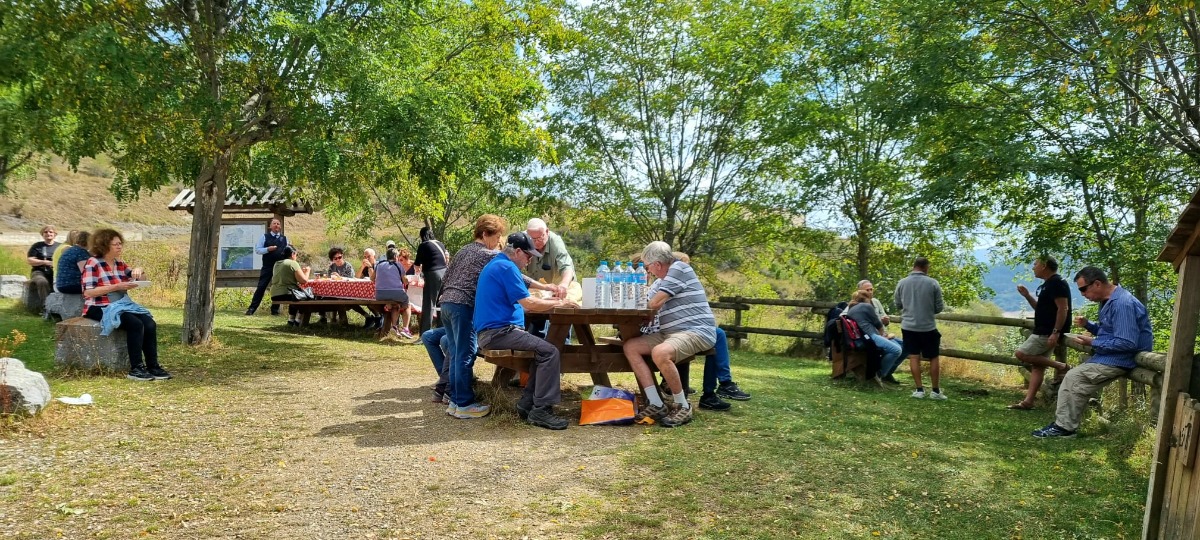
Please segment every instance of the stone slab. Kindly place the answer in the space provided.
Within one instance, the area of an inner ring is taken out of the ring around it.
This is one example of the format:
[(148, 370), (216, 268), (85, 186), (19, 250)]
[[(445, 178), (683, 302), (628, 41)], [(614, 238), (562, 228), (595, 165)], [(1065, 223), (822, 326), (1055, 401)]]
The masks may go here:
[(74, 317), (57, 323), (55, 329), (56, 348), (55, 355), (55, 366), (60, 369), (82, 370), (93, 373), (124, 373), (129, 371), (130, 364), (125, 331), (117, 329), (108, 336), (100, 336), (101, 326), (99, 322), (82, 317)]
[(45, 310), (49, 315), (56, 316), (61, 320), (66, 320), (72, 318), (81, 316), (83, 312), (84, 296), (77, 294), (65, 294), (58, 292), (52, 292), (47, 298), (45, 304)]
[(24, 297), (25, 285), (29, 278), (23, 275), (0, 275), (0, 298), (13, 299), (20, 299)]

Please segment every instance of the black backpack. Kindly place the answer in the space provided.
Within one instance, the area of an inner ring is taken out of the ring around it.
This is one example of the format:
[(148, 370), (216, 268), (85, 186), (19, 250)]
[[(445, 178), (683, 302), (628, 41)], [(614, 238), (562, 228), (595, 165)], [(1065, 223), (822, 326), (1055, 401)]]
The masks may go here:
[(836, 322), (844, 311), (848, 306), (848, 302), (841, 302), (828, 311), (826, 316), (823, 336), (824, 344), (828, 351), (830, 359), (832, 359), (833, 348), (836, 347), (840, 353), (841, 348), (841, 344), (837, 338), (837, 333)]

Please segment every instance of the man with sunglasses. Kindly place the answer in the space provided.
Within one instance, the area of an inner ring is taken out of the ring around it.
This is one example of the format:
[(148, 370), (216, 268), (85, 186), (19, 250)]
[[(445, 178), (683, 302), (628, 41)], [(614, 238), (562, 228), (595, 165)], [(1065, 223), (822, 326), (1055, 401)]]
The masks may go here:
[(1092, 355), (1082, 364), (1070, 370), (1065, 377), (1059, 390), (1054, 422), (1033, 432), (1033, 436), (1040, 438), (1067, 438), (1074, 437), (1087, 407), (1088, 400), (1110, 382), (1129, 373), (1137, 365), (1134, 359), (1139, 352), (1152, 350), (1153, 336), (1147, 310), (1144, 305), (1125, 289), (1108, 281), (1104, 271), (1091, 265), (1080, 270), (1074, 277), (1078, 289), (1087, 300), (1100, 303), (1099, 321), (1094, 323), (1081, 316), (1075, 318), (1075, 324), (1093, 335), (1074, 338), (1081, 344), (1092, 346)]

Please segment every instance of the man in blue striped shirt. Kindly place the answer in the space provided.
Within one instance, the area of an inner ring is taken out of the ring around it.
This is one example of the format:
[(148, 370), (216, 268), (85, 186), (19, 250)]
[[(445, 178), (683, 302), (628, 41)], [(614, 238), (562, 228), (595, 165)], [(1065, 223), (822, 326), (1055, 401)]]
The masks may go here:
[(1059, 390), (1055, 422), (1033, 432), (1035, 438), (1074, 437), (1085, 412), (1088, 400), (1110, 382), (1129, 373), (1136, 366), (1135, 357), (1140, 352), (1153, 350), (1153, 335), (1147, 310), (1144, 305), (1125, 289), (1108, 281), (1104, 272), (1096, 266), (1082, 268), (1075, 276), (1077, 288), (1087, 299), (1101, 304), (1098, 323), (1089, 322), (1085, 317), (1075, 317), (1075, 323), (1093, 335), (1076, 337), (1078, 343), (1091, 346), (1093, 353), (1085, 362), (1067, 373)]
[[(635, 418), (640, 422), (649, 417), (667, 427), (674, 427), (688, 423), (692, 417), (692, 410), (686, 398), (676, 363), (714, 346), (716, 339), (716, 322), (710, 308), (705, 290), (691, 267), (674, 256), (670, 246), (664, 242), (656, 241), (647, 245), (641, 256), (647, 271), (661, 281), (648, 304), (649, 308), (657, 310), (658, 331), (624, 341), (624, 353), (649, 403)], [(674, 404), (667, 406), (656, 390), (653, 374), (643, 358), (648, 353), (661, 373), (673, 395)]]

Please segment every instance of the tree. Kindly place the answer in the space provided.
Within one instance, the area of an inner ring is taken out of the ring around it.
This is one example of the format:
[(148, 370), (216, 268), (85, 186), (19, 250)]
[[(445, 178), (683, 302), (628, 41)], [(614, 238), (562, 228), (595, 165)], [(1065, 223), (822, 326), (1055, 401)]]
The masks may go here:
[(572, 49), (553, 58), (549, 79), (556, 105), (551, 124), (562, 144), (564, 161), (558, 183), (565, 191), (573, 187), (576, 205), (596, 210), (593, 226), (632, 246), (659, 239), (690, 255), (720, 249), (725, 253), (761, 243), (786, 232), (804, 208), (793, 186), (788, 142), (771, 139), (771, 127), (784, 110), (773, 91), (801, 15), (788, 3), (764, 1), (606, 0), (568, 11), (567, 23), (577, 34)]
[[(436, 80), (475, 50), (514, 60), (464, 69), (480, 82), (492, 77), (524, 79), (526, 92), (537, 92), (536, 79), (523, 55), (536, 53), (536, 33), (555, 13), (538, 3), (332, 0), (317, 2), (226, 0), (184, 0), (146, 3), (115, 0), (7, 2), (33, 45), (46, 108), (69, 111), (79, 124), (102, 136), (118, 170), (114, 191), (127, 198), (177, 179), (192, 183), (196, 193), (183, 330), (185, 343), (204, 343), (211, 340), (216, 253), (221, 210), (229, 189), (271, 181), (320, 194), (354, 192), (378, 180), (347, 169), (365, 161), (401, 166), (393, 171), (428, 179), (460, 160), (427, 145), (420, 127), (457, 114), (461, 100), (470, 102), (487, 84), (475, 84), (437, 96), (420, 92), (422, 82)], [(479, 112), (485, 123), (505, 121), (521, 114), (525, 101), (503, 92), (478, 102), (491, 107)], [(71, 148), (54, 148), (70, 156)]]

